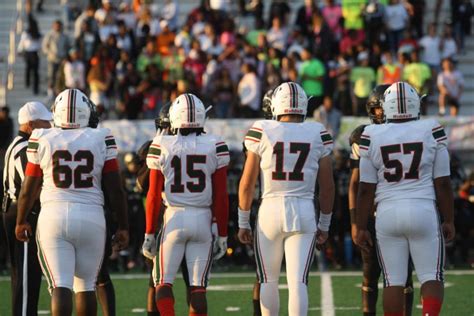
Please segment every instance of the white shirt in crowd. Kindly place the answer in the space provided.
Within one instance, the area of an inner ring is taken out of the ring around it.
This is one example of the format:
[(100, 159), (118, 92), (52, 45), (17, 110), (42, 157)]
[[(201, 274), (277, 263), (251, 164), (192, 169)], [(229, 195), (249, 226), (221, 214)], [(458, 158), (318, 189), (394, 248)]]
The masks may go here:
[(390, 31), (394, 31), (401, 30), (405, 28), (409, 17), (406, 9), (402, 3), (398, 3), (398, 4), (386, 6), (385, 10), (386, 20), (386, 25)]
[(161, 10), (161, 18), (162, 18), (168, 22), (168, 25), (171, 30), (175, 30), (177, 28), (179, 11), (178, 2), (174, 0), (167, 3), (166, 4), (166, 0), (164, 5)]
[(32, 38), (30, 34), (24, 31), (21, 35), (19, 44), (18, 45), (18, 52), (38, 52), (41, 48), (41, 38), (36, 39)]
[(438, 74), (437, 81), (437, 85), (440, 86), (444, 86), (451, 97), (455, 97), (456, 98), (458, 97), (462, 87), (464, 86), (464, 80), (463, 76), (460, 71), (456, 70), (451, 71), (453, 72), (448, 72), (444, 71)]
[(457, 51), (457, 45), (454, 39), (455, 38), (447, 38), (449, 39), (444, 39), (442, 47), (441, 56), (442, 59), (447, 58), (451, 58), (456, 59)]
[(67, 88), (76, 88), (81, 90), (85, 90), (85, 67), (83, 62), (78, 60), (73, 62), (67, 61), (64, 66), (65, 84)]
[(420, 45), (423, 49), (422, 61), (426, 63), (431, 66), (439, 66), (441, 61), (440, 43), (440, 39), (438, 36), (434, 37), (431, 37), (427, 35), (427, 36), (422, 37), (422, 38), (419, 43)]
[(276, 29), (272, 27), (267, 33), (266, 37), (269, 44), (271, 46), (274, 48), (278, 49), (281, 51), (285, 51), (288, 36), (288, 32), (287, 28), (283, 27), (279, 28), (281, 29)]
[(258, 78), (254, 72), (245, 73), (238, 85), (238, 93), (242, 105), (247, 106), (253, 110), (257, 111), (260, 107), (261, 96), (260, 95), (260, 82)]
[(210, 0), (210, 8), (213, 10), (217, 10), (228, 11), (231, 5), (231, 1), (229, 0)]

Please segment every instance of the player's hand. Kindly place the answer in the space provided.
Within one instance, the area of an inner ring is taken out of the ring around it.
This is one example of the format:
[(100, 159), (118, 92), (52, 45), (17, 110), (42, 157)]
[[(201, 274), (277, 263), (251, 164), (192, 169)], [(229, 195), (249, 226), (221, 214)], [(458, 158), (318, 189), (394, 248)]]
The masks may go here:
[(316, 233), (316, 237), (317, 245), (321, 246), (325, 244), (328, 238), (328, 231), (323, 231), (319, 229), (318, 229)]
[(351, 224), (351, 234), (352, 240), (355, 244), (356, 242), (358, 230), (357, 229), (357, 225), (355, 224)]
[(240, 242), (244, 244), (252, 244), (253, 240), (253, 238), (251, 230), (242, 228), (240, 228), (238, 232), (238, 237)]
[(443, 224), (442, 222), (442, 229), (444, 237), (446, 242), (449, 242), (453, 240), (455, 236), (455, 227), (453, 223), (452, 222), (446, 223), (448, 222), (444, 222)]
[(124, 229), (118, 229), (116, 232), (112, 241), (112, 247), (118, 250), (119, 251), (124, 249), (128, 246), (129, 242), (129, 235), (128, 230)]
[(152, 260), (156, 255), (157, 250), (156, 241), (154, 234), (145, 234), (144, 241), (142, 247), (142, 251), (144, 256), (149, 259)]
[(219, 236), (215, 239), (214, 243), (213, 256), (213, 260), (218, 260), (224, 256), (226, 254), (227, 250), (227, 237), (223, 237)]
[(28, 242), (29, 240), (29, 236), (32, 236), (32, 229), (29, 223), (26, 222), (22, 224), (17, 224), (15, 228), (15, 232), (16, 238), (20, 241), (24, 242)]
[(357, 235), (356, 242), (355, 242), (359, 247), (363, 249), (368, 250), (372, 247), (373, 247), (373, 243), (371, 235), (369, 231), (367, 230), (359, 229)]

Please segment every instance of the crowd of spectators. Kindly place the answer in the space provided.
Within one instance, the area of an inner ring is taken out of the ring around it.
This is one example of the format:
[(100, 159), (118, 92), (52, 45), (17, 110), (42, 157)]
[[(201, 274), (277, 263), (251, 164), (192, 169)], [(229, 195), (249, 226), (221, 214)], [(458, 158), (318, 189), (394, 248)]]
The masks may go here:
[[(39, 37), (35, 18), (30, 14), (28, 28), (22, 37), (21, 47), (30, 69), (37, 67), (36, 58), (40, 47), (46, 56), (48, 65), (48, 94), (51, 98), (64, 88), (77, 88), (85, 91), (103, 112), (104, 118), (154, 118), (162, 105), (182, 92), (193, 92), (214, 108), (210, 115), (219, 118), (259, 117), (262, 94), (283, 82), (291, 80), (301, 83), (306, 93), (313, 98), (309, 111), (311, 116), (324, 100), (343, 115), (365, 115), (364, 104), (374, 85), (404, 80), (413, 85), (420, 94), (430, 93), (432, 103), (438, 103), (434, 96), (439, 91), (439, 113), (444, 115), (448, 106), (452, 115), (457, 115), (464, 83), (462, 75), (455, 70), (458, 57), (464, 51), (464, 37), (470, 33), (470, 18), (473, 12), (469, 1), (451, 1), (453, 19), (429, 25), (427, 32), (423, 31), (425, 0), (305, 0), (294, 15), (287, 1), (264, 1), (271, 6), (266, 11), (262, 0), (219, 1), (213, 0), (201, 0), (180, 24), (179, 17), (180, 3), (176, 0), (129, 0), (121, 1), (103, 0), (99, 2), (91, 0), (84, 9), (75, 1), (63, 1), (64, 19), (55, 21), (38, 46)], [(25, 81), (29, 85), (30, 71), (37, 78), (35, 70), (27, 70)], [(451, 66), (442, 66), (442, 62), (450, 60)], [(38, 92), (35, 78), (34, 91)]]

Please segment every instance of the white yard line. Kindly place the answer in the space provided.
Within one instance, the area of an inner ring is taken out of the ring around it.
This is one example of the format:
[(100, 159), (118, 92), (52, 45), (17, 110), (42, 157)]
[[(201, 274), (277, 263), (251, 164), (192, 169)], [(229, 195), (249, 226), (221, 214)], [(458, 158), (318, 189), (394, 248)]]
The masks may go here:
[(321, 276), (321, 315), (324, 316), (334, 316), (335, 314), (332, 285), (331, 276), (329, 273), (322, 273)]
[[(252, 272), (248, 272), (222, 273), (217, 272), (211, 274), (211, 279), (241, 278), (250, 277), (256, 277), (256, 274)], [(116, 280), (139, 279), (146, 279), (150, 278), (148, 274), (111, 274), (111, 278)], [(358, 276), (362, 276), (362, 272), (354, 271), (335, 271), (333, 272), (323, 272), (328, 274), (333, 277), (341, 277)], [(444, 272), (445, 275), (474, 275), (474, 270), (449, 270)], [(0, 276), (0, 282), (5, 281), (10, 282), (10, 276)], [(320, 272), (310, 272), (310, 276), (320, 276), (323, 274)], [(280, 276), (285, 277), (286, 273), (282, 272)], [(181, 275), (177, 275), (177, 278), (182, 278)]]

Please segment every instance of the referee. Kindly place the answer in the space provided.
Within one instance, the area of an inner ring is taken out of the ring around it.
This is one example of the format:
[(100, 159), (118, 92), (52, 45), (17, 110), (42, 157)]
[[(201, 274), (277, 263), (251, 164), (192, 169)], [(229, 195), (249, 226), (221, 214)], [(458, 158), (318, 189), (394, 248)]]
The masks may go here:
[(20, 108), (18, 115), (19, 129), (18, 134), (8, 148), (6, 152), (3, 179), (4, 190), (2, 207), (4, 228), (12, 270), (11, 275), (12, 301), (12, 316), (24, 316), (37, 315), (37, 310), (42, 274), (38, 260), (35, 236), (36, 226), (39, 209), (38, 201), (27, 219), (33, 230), (33, 236), (30, 236), (30, 242), (24, 243), (17, 240), (15, 236), (15, 231), (17, 211), (17, 200), (24, 177), (27, 160), (27, 149), (28, 139), (34, 129), (51, 127), (52, 115), (42, 103), (36, 102), (29, 102)]

